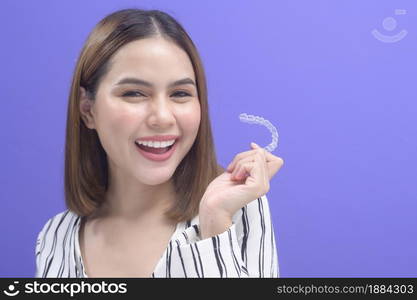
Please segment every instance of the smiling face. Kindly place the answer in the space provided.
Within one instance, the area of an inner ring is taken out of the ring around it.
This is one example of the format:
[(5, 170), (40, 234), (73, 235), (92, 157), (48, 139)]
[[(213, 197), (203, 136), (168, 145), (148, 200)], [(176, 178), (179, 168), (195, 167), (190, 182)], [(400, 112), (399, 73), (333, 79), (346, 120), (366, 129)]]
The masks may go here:
[[(201, 116), (195, 76), (191, 62), (186, 52), (173, 43), (162, 38), (154, 37), (130, 42), (119, 49), (112, 58), (109, 70), (101, 80), (98, 86), (95, 101), (91, 102), (85, 95), (85, 91), (81, 88), (80, 110), (85, 124), (89, 129), (96, 129), (101, 143), (107, 155), (110, 174), (120, 176), (122, 180), (137, 181), (147, 185), (158, 185), (170, 180), (177, 167), (193, 145), (198, 132)], [(169, 159), (164, 161), (151, 161), (139, 153), (134, 141), (140, 138), (155, 135), (179, 135), (175, 151)], [(148, 82), (151, 85), (132, 83), (117, 84), (122, 81), (129, 82), (126, 78), (133, 78)], [(170, 84), (184, 79), (195, 84), (185, 83), (173, 86)]]

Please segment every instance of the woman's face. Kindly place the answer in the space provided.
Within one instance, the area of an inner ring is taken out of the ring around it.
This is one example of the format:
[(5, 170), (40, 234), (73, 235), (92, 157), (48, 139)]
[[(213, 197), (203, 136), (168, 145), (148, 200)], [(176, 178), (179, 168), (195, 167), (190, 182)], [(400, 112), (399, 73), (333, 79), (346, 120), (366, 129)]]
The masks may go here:
[[(96, 129), (102, 145), (107, 154), (111, 174), (121, 174), (123, 179), (132, 178), (147, 185), (156, 185), (169, 181), (179, 164), (189, 151), (193, 144), (198, 132), (200, 121), (200, 106), (193, 68), (190, 60), (185, 52), (173, 43), (161, 38), (150, 38), (131, 42), (123, 46), (114, 55), (108, 72), (102, 79), (99, 85), (94, 102), (89, 102), (82, 96), (80, 106), (84, 121), (90, 129)], [(169, 160), (159, 161), (154, 161), (147, 158), (138, 151), (135, 141), (140, 138), (155, 135), (174, 135), (179, 136), (175, 150)], [(151, 85), (132, 83), (119, 83), (126, 78), (139, 79), (147, 82)], [(187, 83), (173, 86), (169, 84), (183, 79), (190, 79), (194, 84)], [(90, 113), (88, 113), (88, 103), (92, 104)]]

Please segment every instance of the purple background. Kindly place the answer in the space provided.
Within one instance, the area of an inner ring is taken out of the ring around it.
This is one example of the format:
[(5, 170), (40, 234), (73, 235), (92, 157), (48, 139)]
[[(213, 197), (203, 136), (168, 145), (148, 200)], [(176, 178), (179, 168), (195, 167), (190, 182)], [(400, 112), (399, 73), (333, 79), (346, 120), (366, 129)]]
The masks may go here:
[[(47, 219), (64, 210), (63, 187), (64, 143), (67, 102), (70, 83), (76, 60), (87, 35), (99, 20), (114, 10), (131, 7), (165, 10), (182, 23), (199, 49), (208, 77), (210, 112), (219, 162), (226, 167), (237, 153), (248, 150), (251, 140), (265, 147), (272, 140), (266, 128), (239, 122), (238, 115), (243, 112), (261, 116), (273, 123), (279, 131), (279, 145), (273, 153), (285, 159), (285, 165), (273, 178), (268, 196), (275, 226), (281, 277), (417, 277), (417, 67), (417, 1), (359, 0), (351, 1), (320, 0), (252, 1), (0, 1), (1, 49), (2, 69), (1, 74), (0, 147), (1, 252), (0, 277), (33, 277), (35, 270), (34, 249), (37, 235)], [(409, 34), (398, 43), (383, 43), (370, 35), (373, 29), (392, 35), (405, 28)], [(390, 33), (383, 29), (382, 20), (390, 16), (397, 20), (399, 26)], [(406, 9), (406, 15), (394, 15), (394, 9)]]

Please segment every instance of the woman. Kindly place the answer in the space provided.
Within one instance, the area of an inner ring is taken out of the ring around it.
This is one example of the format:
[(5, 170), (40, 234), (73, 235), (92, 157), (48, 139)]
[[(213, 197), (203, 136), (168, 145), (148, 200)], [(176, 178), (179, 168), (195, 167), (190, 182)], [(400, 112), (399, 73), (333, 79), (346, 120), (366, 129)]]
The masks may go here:
[(73, 77), (69, 100), (66, 139), (65, 168), (65, 195), (67, 210), (49, 219), (39, 233), (36, 246), (36, 277), (279, 277), (274, 233), (266, 193), (269, 189), (269, 181), (282, 165), (282, 160), (254, 144), (251, 150), (237, 154), (226, 171), (217, 164), (208, 112), (206, 81), (202, 64), (195, 46), (181, 25), (167, 14), (156, 10), (125, 9), (112, 13), (99, 22), (90, 34), (80, 54)]

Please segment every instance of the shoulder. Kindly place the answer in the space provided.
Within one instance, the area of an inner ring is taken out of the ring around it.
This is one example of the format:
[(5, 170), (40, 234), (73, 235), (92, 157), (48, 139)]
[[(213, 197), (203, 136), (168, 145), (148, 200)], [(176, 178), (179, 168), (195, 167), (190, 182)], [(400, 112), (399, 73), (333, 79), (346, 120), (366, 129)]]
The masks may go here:
[(58, 213), (47, 220), (39, 232), (37, 240), (40, 242), (43, 240), (59, 239), (71, 228), (77, 224), (79, 220), (79, 216), (73, 212), (68, 209), (59, 213)]
[(39, 232), (37, 238), (35, 250), (36, 260), (36, 272), (35, 277), (52, 277), (75, 276), (74, 262), (70, 259), (71, 255), (74, 251), (75, 233), (81, 218), (76, 214), (69, 210), (65, 210), (48, 219)]

